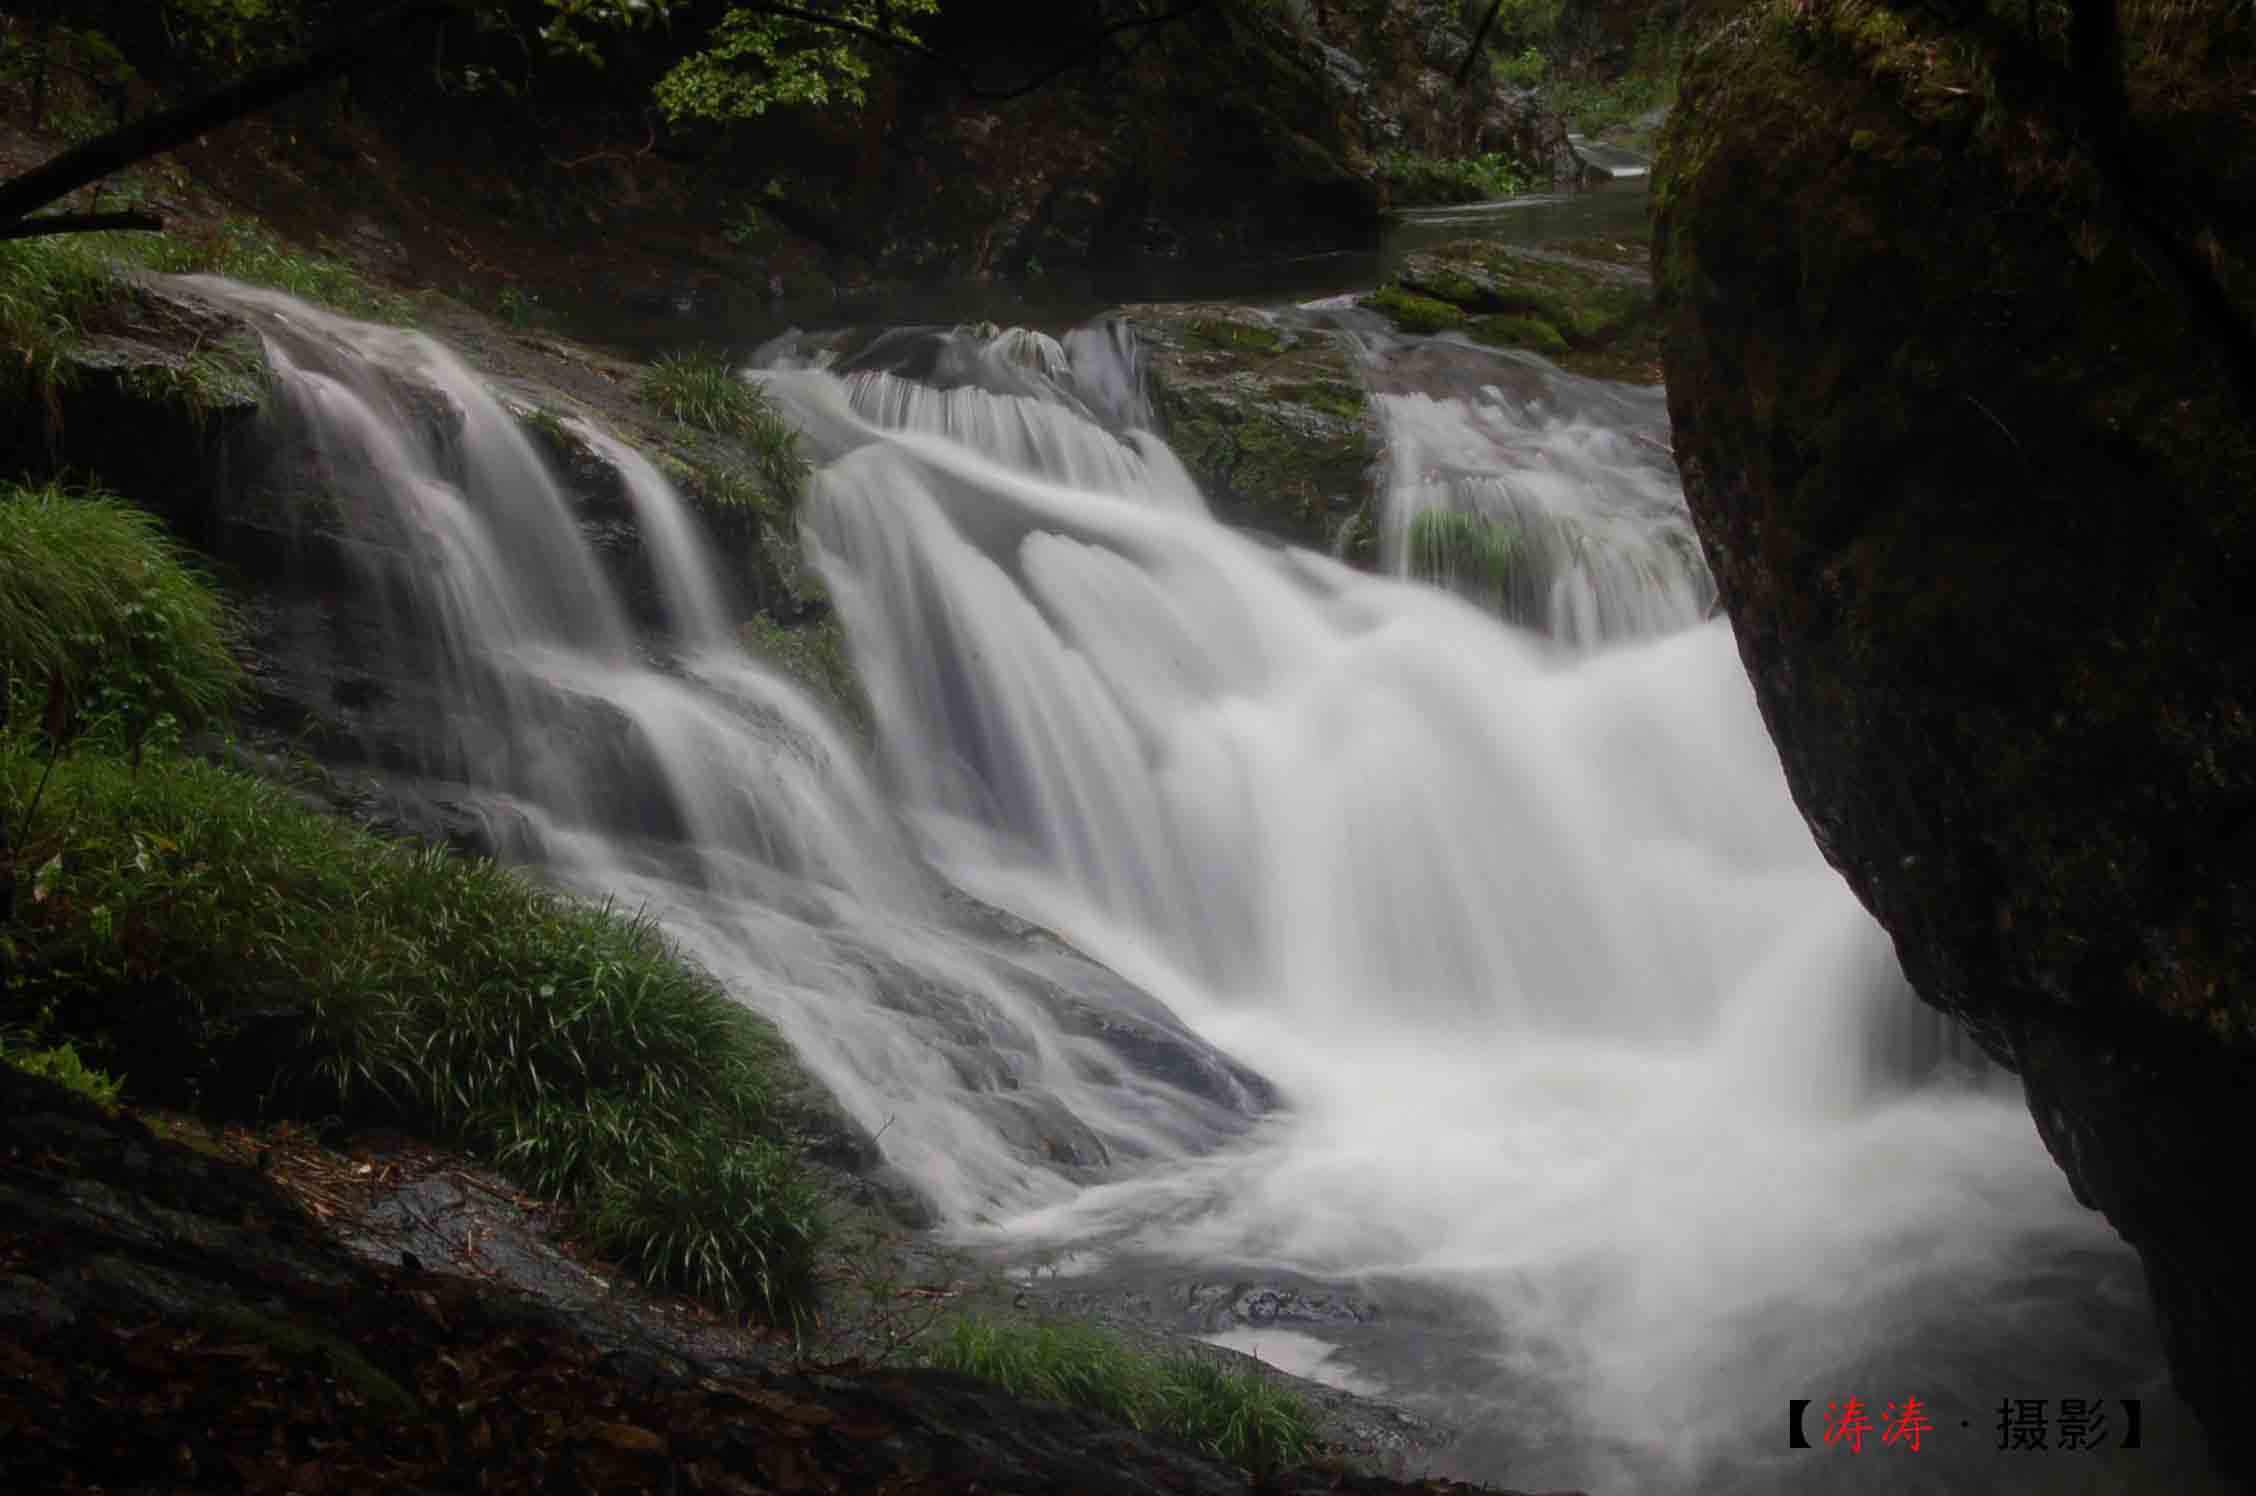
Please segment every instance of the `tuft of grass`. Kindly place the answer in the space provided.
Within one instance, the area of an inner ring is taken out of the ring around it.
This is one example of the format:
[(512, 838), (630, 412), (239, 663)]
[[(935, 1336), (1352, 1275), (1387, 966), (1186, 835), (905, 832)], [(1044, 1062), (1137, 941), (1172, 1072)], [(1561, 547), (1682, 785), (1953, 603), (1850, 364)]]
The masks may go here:
[(730, 1311), (757, 1310), (779, 1320), (797, 1320), (814, 1298), (816, 1249), (823, 1233), (818, 1200), (794, 1154), (777, 1143), (706, 1125), (670, 1134), (647, 1153), (649, 1167), (605, 1190), (587, 1218), (586, 1240), (596, 1251), (629, 1267), (646, 1282), (676, 1288)]
[(1398, 206), (1423, 206), (1468, 203), (1514, 196), (1532, 190), (1534, 175), (1512, 158), (1496, 153), (1463, 158), (1446, 158), (1392, 151), (1379, 159), (1379, 172), (1391, 202)]
[(641, 396), (676, 422), (719, 434), (738, 434), (755, 420), (755, 407), (762, 402), (758, 392), (742, 379), (721, 354), (702, 350), (667, 355), (659, 359), (642, 377)]
[(1451, 510), (1428, 510), (1415, 516), (1407, 530), (1407, 566), (1411, 575), (1446, 584), (1465, 585), (1501, 596), (1508, 592), (1516, 568), (1521, 535), (1512, 524)]
[(114, 756), (89, 751), (45, 763), (21, 734), (0, 732), (0, 799), (20, 807), (52, 765), (45, 812), (20, 840), (18, 865), (39, 870), (6, 935), (10, 965), (0, 992), (0, 1020), (38, 1026), (42, 1043), (66, 1037), (104, 1066), (131, 1074), (135, 1098), (228, 1115), (259, 1107), (284, 1116), (378, 1121), (479, 1152), (530, 1187), (573, 1204), (604, 1251), (657, 1280), (786, 1322), (805, 1313), (823, 1224), (793, 1159), (774, 1144), (773, 1081), (784, 1061), (768, 1029), (671, 950), (651, 923), (572, 903), (498, 867), (436, 849), (402, 847), (306, 807), (278, 787), (187, 758), (168, 758), (137, 774)]
[[(412, 302), (374, 286), (342, 262), (293, 250), (254, 221), (234, 219), (201, 234), (97, 233), (0, 243), (0, 395), (32, 394), (51, 402), (54, 389), (67, 377), (66, 354), (91, 331), (131, 321), (126, 272), (138, 269), (172, 273), (211, 273), (277, 289), (357, 317), (403, 324), (411, 319)], [(223, 372), (215, 367), (186, 371), (192, 377)]]
[(721, 354), (696, 351), (662, 357), (645, 373), (639, 390), (644, 399), (679, 424), (735, 440), (747, 450), (758, 486), (728, 481), (698, 485), (707, 501), (724, 508), (734, 503), (760, 507), (762, 497), (780, 502), (786, 510), (797, 502), (812, 468), (799, 449), (799, 433), (762, 389), (740, 377)]
[(197, 235), (127, 236), (126, 257), (147, 269), (179, 274), (210, 273), (276, 289), (357, 318), (401, 324), (413, 321), (414, 303), (406, 297), (377, 287), (343, 261), (294, 249), (254, 221), (230, 218), (208, 233)]
[(21, 708), (38, 707), (52, 751), (80, 729), (109, 730), (115, 743), (134, 753), (150, 737), (195, 729), (223, 716), (241, 688), (242, 674), (233, 654), (237, 631), (223, 600), (149, 514), (111, 496), (72, 493), (58, 487), (0, 484), (0, 724), (13, 719)]
[(1170, 1432), (1259, 1475), (1306, 1462), (1317, 1449), (1308, 1407), (1298, 1395), (1258, 1369), (1239, 1370), (1195, 1353), (1163, 1356), (1137, 1351), (1093, 1327), (1069, 1324), (1010, 1324), (970, 1317), (954, 1323), (929, 1355), (932, 1366), (993, 1380), (1015, 1396), (1049, 1400), (1098, 1411), (1138, 1428)]
[(82, 241), (90, 236), (0, 242), (0, 354), (0, 394), (45, 396), (65, 377), (64, 355), (84, 336), (88, 323), (98, 318), (121, 294), (113, 269)]

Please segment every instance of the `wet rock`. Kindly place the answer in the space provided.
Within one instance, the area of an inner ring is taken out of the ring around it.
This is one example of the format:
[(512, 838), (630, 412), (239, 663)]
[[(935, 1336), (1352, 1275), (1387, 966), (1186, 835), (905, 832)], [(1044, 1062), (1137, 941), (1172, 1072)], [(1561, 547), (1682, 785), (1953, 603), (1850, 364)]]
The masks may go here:
[(1409, 333), (1454, 332), (1493, 346), (1528, 348), (1580, 373), (1644, 383), (1658, 381), (1658, 342), (1649, 277), (1642, 265), (1622, 263), (1622, 256), (1603, 245), (1588, 246), (1589, 253), (1531, 249), (1465, 241), (1407, 256), (1391, 283), (1365, 301)]
[[(184, 1147), (3, 1065), (0, 1072), (0, 1427), (39, 1431), (5, 1446), (10, 1489), (378, 1489), (716, 1489), (1032, 1491), (1240, 1496), (1247, 1477), (1207, 1454), (1081, 1411), (1016, 1399), (991, 1384), (930, 1371), (797, 1368), (782, 1344), (702, 1321), (613, 1285), (550, 1247), (526, 1252), (512, 1192), (441, 1154), (382, 1152), (369, 1165), (371, 1211), (350, 1229), (367, 1237), (356, 1255), (304, 1210), (300, 1200), (350, 1202), (333, 1179), (295, 1198), (276, 1181), (319, 1162), (292, 1155), (268, 1174)], [(1277, 1476), (1270, 1491), (1468, 1492), (1329, 1469)]]
[(2243, 600), (2256, 592), (2255, 235), (2236, 209), (2256, 188), (2244, 83), (2246, 29), (2207, 9), (2169, 23), (2124, 7), (2122, 158), (2090, 150), (2084, 99), (1997, 34), (1904, 9), (1887, 24), (1817, 5), (1797, 20), (1750, 10), (1694, 51), (1658, 162), (1654, 259), (1664, 301), (1671, 414), (1687, 495), (1789, 783), (1824, 852), (1887, 929), (1921, 997), (1960, 1018), (1998, 1060), (2019, 1069), (2038, 1128), (2074, 1188), (2140, 1251), (2177, 1386), (2213, 1429), (2220, 1458), (2247, 1466), (2239, 1413), (2256, 1388), (2256, 1292), (2246, 1170), (2219, 1166), (2221, 1140), (2245, 1136), (2256, 1079), (2256, 655)]
[(1283, 326), (1254, 309), (1223, 305), (1132, 306), (1123, 311), (1146, 349), (1150, 394), (1169, 442), (1223, 518), (1317, 549), (1343, 552), (1349, 560), (1370, 560), (1376, 529), (1368, 515), (1371, 470), (1378, 459), (1378, 428), (1365, 400), (1350, 338), (1338, 331)]

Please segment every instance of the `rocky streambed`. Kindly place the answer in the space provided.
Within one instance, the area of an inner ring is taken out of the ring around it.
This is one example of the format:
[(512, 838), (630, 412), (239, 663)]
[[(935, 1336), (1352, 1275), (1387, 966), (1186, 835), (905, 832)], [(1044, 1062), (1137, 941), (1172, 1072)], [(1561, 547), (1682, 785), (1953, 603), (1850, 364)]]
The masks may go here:
[[(690, 1304), (645, 1297), (573, 1255), (536, 1204), (457, 1158), (392, 1141), (332, 1152), (285, 1133), (215, 1132), (160, 1117), (160, 1131), (0, 1065), (0, 1439), (12, 1489), (499, 1492), (615, 1490), (1218, 1493), (1247, 1491), (1248, 1476), (1195, 1450), (1065, 1407), (1019, 1401), (967, 1376), (797, 1354), (787, 1337), (721, 1327)], [(1267, 1491), (1473, 1492), (1448, 1481), (1399, 1482), (1333, 1463), (1263, 1483)], [(960, 1294), (954, 1277), (905, 1280), (886, 1290), (896, 1313)]]

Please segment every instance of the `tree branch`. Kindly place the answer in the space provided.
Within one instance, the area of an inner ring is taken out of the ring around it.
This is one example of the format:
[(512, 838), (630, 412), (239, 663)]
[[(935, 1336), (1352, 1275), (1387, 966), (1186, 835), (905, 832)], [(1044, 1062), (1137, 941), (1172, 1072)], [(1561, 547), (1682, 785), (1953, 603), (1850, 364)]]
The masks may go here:
[(266, 108), (337, 75), (386, 50), (411, 23), (460, 10), (467, 0), (398, 0), (302, 58), (267, 68), (191, 101), (104, 134), (0, 185), (0, 224), (19, 219), (77, 189), (134, 163), (186, 144), (216, 128)]
[(1490, 7), (1475, 35), (1454, 79), (1455, 87), (1464, 87), (1475, 61), (1480, 55), (1490, 32), (1501, 11), (1503, 0), (1492, 0)]
[(0, 241), (99, 231), (123, 230), (163, 232), (165, 225), (161, 218), (149, 213), (127, 212), (56, 214), (22, 219), (11, 223), (0, 223)]

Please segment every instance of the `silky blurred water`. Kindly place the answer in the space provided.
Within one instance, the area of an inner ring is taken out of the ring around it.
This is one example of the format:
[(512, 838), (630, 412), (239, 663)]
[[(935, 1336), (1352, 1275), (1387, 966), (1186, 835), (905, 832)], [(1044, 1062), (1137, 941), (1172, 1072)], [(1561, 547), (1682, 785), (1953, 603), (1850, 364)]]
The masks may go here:
[[(582, 434), (621, 471), (669, 631), (641, 639), (511, 413), (430, 339), (346, 322), (274, 295), (207, 283), (262, 326), (278, 373), (274, 440), (297, 445), (365, 530), (368, 578), (446, 705), (421, 772), (467, 787), (500, 842), (562, 884), (659, 914), (676, 940), (770, 1018), (962, 1240), (1014, 1253), (1099, 1245), (1113, 1260), (1357, 1282), (1397, 1316), (1372, 1325), (1283, 1327), (1277, 1358), (1427, 1409), (1465, 1430), (1444, 1466), (1486, 1479), (1609, 1490), (2201, 1489), (2203, 1465), (2166, 1390), (2131, 1257), (2046, 1158), (2016, 1090), (1908, 992), (1887, 941), (1819, 856), (1789, 798), (1676, 492), (1658, 395), (1572, 378), (1533, 358), (1363, 336), (1385, 446), (1383, 551), (1401, 572), (1422, 513), (1495, 528), (1481, 575), (1373, 576), (1225, 528), (1150, 424), (1131, 332), (926, 331), (850, 374), (788, 357), (753, 375), (795, 415), (820, 463), (803, 521), (875, 712), (874, 754), (728, 636), (727, 562), (655, 469), (597, 430)], [(1997, 1455), (1986, 1419), (2000, 1397), (2143, 1397), (2148, 1448), (2109, 1454)], [(1929, 1451), (1786, 1451), (1787, 1400), (1914, 1395), (1937, 1410)], [(1061, 936), (1108, 967), (964, 915), (948, 884)], [(1199, 1039), (1260, 1072), (1284, 1105), (1212, 1058)]]

